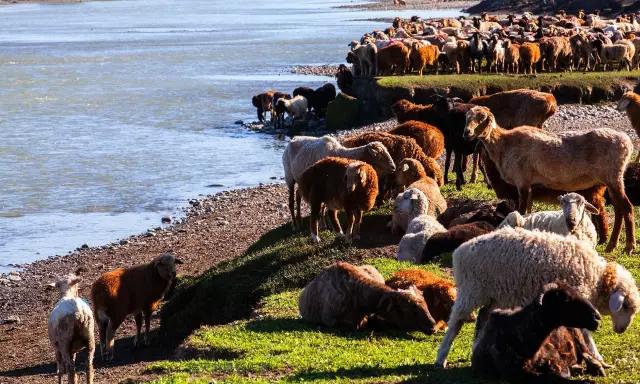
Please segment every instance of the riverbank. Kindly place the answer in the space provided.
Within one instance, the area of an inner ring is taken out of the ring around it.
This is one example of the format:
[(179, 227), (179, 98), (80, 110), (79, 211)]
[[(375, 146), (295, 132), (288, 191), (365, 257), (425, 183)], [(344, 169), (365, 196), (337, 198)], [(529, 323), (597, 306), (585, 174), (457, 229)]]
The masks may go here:
[(388, 10), (395, 9), (400, 10), (413, 9), (420, 10), (443, 9), (466, 9), (479, 3), (479, 1), (464, 1), (430, 0), (406, 0), (406, 6), (394, 5), (394, 0), (376, 0), (371, 2), (352, 4), (347, 4), (338, 7), (341, 8), (367, 10)]

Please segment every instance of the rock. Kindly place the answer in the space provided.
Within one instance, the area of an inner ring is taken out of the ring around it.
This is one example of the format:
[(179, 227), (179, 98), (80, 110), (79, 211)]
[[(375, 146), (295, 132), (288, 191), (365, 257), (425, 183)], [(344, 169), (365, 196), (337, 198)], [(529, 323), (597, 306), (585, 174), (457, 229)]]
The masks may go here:
[(22, 321), (21, 320), (19, 317), (15, 315), (12, 315), (0, 320), (0, 324), (18, 324)]
[(240, 125), (244, 125), (244, 124), (243, 120), (238, 120), (233, 124)]
[(9, 279), (5, 278), (0, 278), (0, 283), (1, 285), (5, 285), (10, 284), (11, 281)]
[(87, 249), (89, 248), (88, 244), (85, 244), (81, 245), (80, 249)]
[(171, 216), (164, 216), (161, 218), (161, 222), (167, 224), (172, 222), (172, 220)]
[(210, 184), (205, 187), (209, 188), (224, 187), (224, 186), (225, 185), (221, 184), (213, 183), (215, 184)]
[(128, 244), (128, 241), (123, 239), (124, 240), (120, 240), (119, 243), (120, 245), (124, 245)]
[(7, 279), (12, 282), (17, 282), (22, 281), (22, 279), (19, 275), (12, 273), (7, 276)]
[(219, 221), (218, 224), (220, 226), (225, 226), (229, 224), (229, 221), (223, 220), (224, 221)]
[(359, 108), (357, 99), (342, 93), (339, 93), (334, 100), (328, 104), (326, 118), (326, 128), (331, 131), (341, 130), (345, 130), (353, 127), (357, 121)]

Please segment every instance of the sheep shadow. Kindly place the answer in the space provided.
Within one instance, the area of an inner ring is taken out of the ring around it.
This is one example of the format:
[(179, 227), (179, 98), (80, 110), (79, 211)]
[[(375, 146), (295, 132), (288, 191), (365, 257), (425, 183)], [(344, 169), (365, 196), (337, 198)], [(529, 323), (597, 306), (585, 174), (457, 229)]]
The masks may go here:
[(401, 239), (402, 235), (396, 235), (392, 234), (390, 228), (386, 226), (391, 220), (391, 215), (387, 214), (374, 213), (370, 215), (364, 216), (360, 231), (360, 240), (356, 242), (356, 247), (366, 249), (378, 248), (393, 245), (397, 245)]

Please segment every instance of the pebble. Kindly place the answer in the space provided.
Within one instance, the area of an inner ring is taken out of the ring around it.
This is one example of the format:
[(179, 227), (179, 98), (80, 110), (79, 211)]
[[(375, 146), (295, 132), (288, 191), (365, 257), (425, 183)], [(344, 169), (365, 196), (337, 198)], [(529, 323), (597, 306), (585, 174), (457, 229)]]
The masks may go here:
[(12, 315), (4, 319), (0, 320), (0, 324), (18, 324), (22, 321), (21, 320), (18, 316)]
[(123, 239), (124, 240), (120, 240), (119, 243), (120, 245), (124, 245), (128, 244), (128, 241)]
[(19, 275), (11, 273), (7, 277), (8, 280), (12, 282), (17, 282), (22, 281), (22, 279)]
[(161, 218), (161, 222), (167, 224), (172, 222), (172, 220), (171, 216), (164, 216)]
[(84, 243), (86, 244), (81, 245), (80, 249), (87, 249), (89, 248), (88, 244)]

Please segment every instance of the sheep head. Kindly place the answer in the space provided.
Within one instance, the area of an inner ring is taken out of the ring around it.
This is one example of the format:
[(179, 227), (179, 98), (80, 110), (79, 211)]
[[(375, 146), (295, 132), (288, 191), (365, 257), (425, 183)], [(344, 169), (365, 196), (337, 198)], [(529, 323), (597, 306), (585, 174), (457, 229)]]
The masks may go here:
[(547, 318), (557, 323), (557, 326), (562, 326), (578, 328), (585, 328), (589, 330), (594, 331), (598, 328), (601, 317), (598, 311), (587, 299), (583, 298), (577, 290), (565, 284), (560, 284), (552, 283), (546, 285), (538, 300), (538, 304)]
[(348, 165), (344, 175), (346, 188), (348, 192), (353, 192), (359, 187), (365, 187), (367, 180), (367, 173), (364, 167), (364, 163), (359, 162), (355, 162)]
[(381, 142), (375, 141), (366, 145), (366, 159), (362, 159), (371, 165), (382, 174), (389, 174), (395, 172), (396, 168), (395, 164), (388, 151), (384, 145)]
[(430, 335), (434, 333), (436, 324), (429, 311), (421, 291), (414, 286), (406, 290), (388, 291), (382, 295), (377, 308), (376, 314), (388, 322), (403, 330), (412, 331), (416, 330), (424, 332)]
[(496, 126), (495, 118), (488, 107), (475, 106), (468, 111), (466, 115), (466, 124), (463, 135), (466, 141), (470, 141), (475, 138), (487, 138)]
[(421, 190), (414, 188), (410, 188), (398, 195), (394, 204), (394, 213), (399, 214), (412, 214), (415, 216), (426, 213), (428, 210), (429, 203), (427, 198)]
[(396, 183), (401, 186), (407, 186), (420, 179), (426, 177), (426, 173), (422, 164), (418, 160), (407, 158), (402, 160), (398, 167), (396, 171)]
[(607, 312), (611, 315), (613, 322), (613, 328), (616, 333), (622, 333), (627, 329), (634, 317), (640, 310), (640, 296), (635, 281), (629, 271), (616, 263), (610, 262), (607, 266), (601, 278), (601, 288), (606, 294), (608, 291), (608, 304), (605, 308), (600, 309)]
[(184, 264), (181, 260), (177, 258), (171, 253), (167, 252), (155, 258), (152, 263), (158, 274), (162, 279), (167, 281), (174, 280), (176, 276), (176, 264)]
[(82, 278), (72, 273), (58, 279), (55, 283), (51, 283), (47, 285), (47, 289), (57, 289), (61, 297), (78, 297), (78, 285)]
[(583, 220), (586, 213), (598, 214), (599, 210), (591, 204), (580, 194), (573, 192), (558, 197), (559, 202), (565, 218), (567, 229), (572, 233)]

